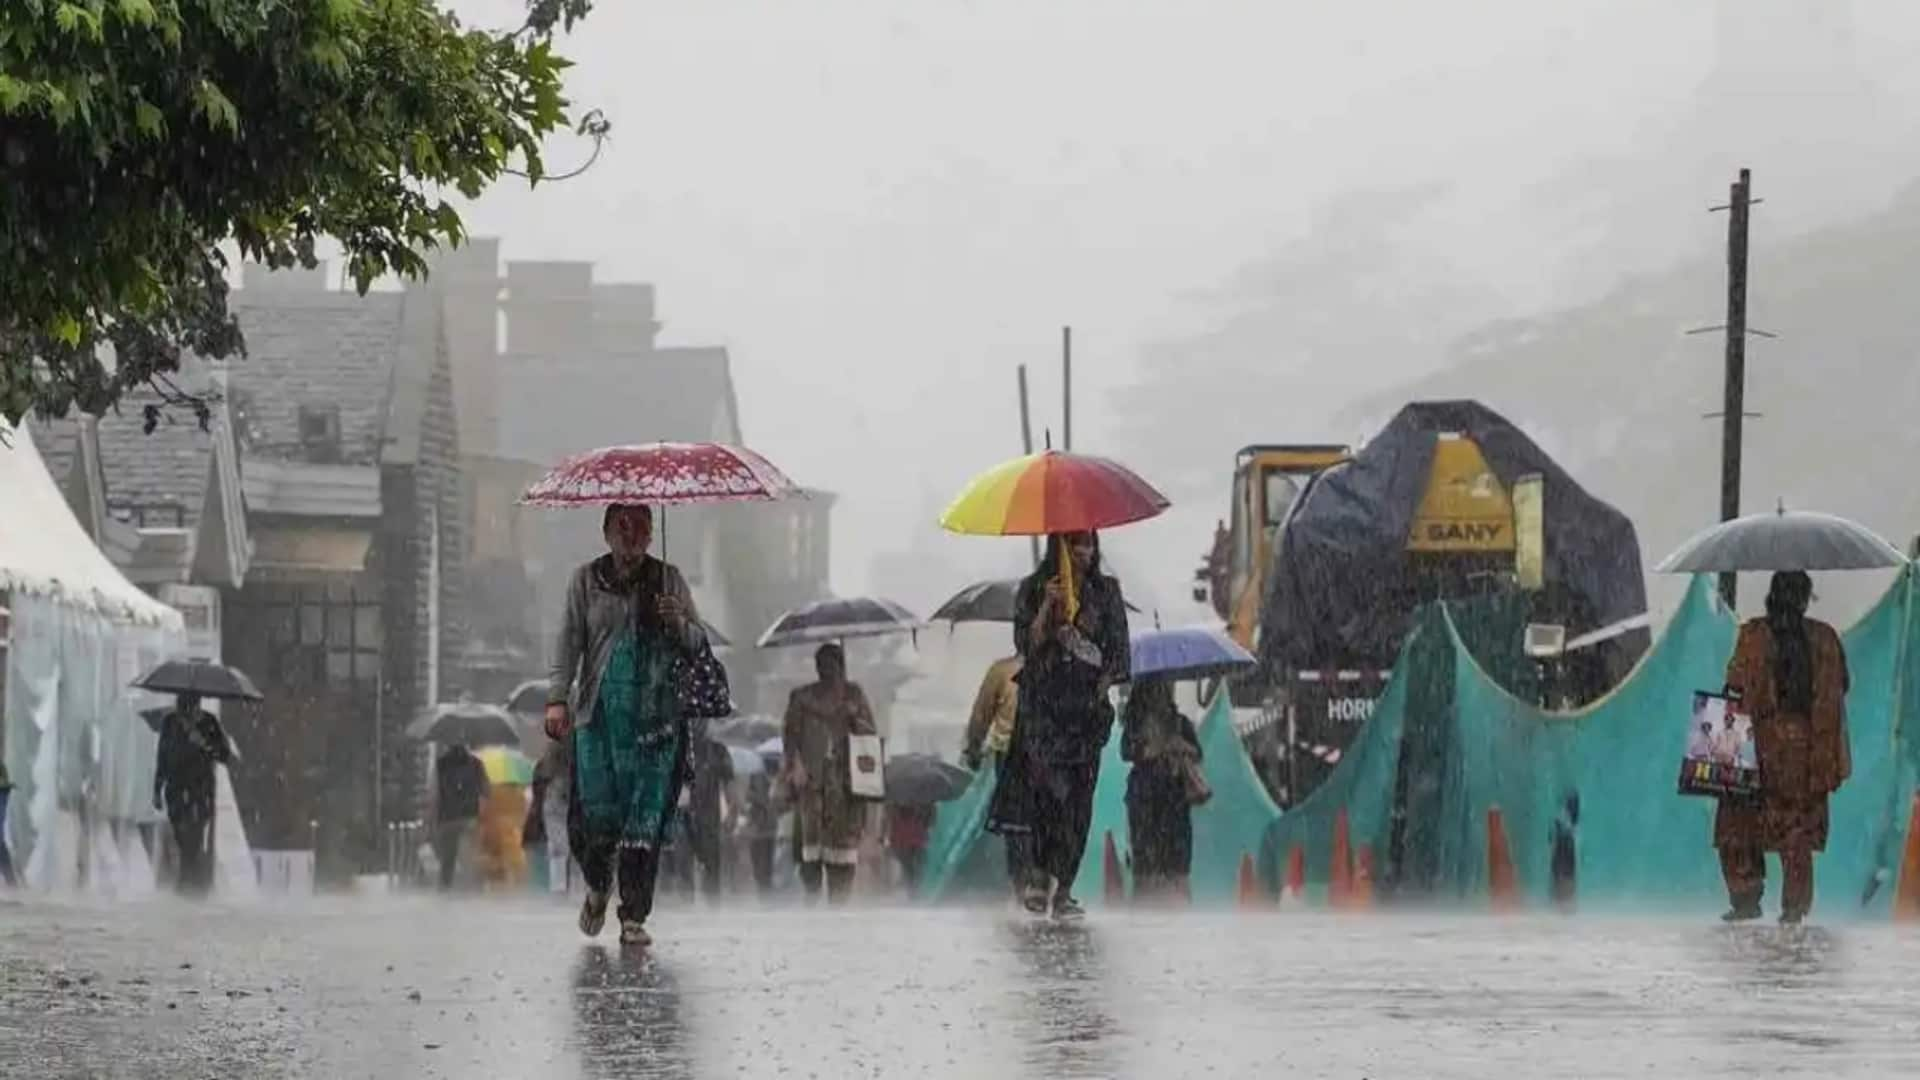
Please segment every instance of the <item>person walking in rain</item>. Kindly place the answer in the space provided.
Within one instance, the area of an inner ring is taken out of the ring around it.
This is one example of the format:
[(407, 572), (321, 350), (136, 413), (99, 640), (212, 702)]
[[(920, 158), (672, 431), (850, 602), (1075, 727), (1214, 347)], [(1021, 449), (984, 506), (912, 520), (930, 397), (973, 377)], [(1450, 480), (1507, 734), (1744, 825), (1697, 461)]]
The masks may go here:
[(1118, 582), (1103, 572), (1095, 533), (1049, 536), (1045, 562), (1021, 583), (1016, 603), (1015, 646), (1024, 663), (1018, 678), (1018, 713), (1001, 778), (990, 809), (987, 828), (1006, 837), (1025, 837), (1030, 865), (1022, 902), (1028, 912), (1072, 921), (1085, 915), (1071, 891), (1086, 845), (1101, 752), (1114, 724), (1108, 691), (1130, 675), (1130, 649), (1123, 598)]
[(212, 886), (213, 870), (210, 843), (214, 819), (216, 782), (214, 767), (231, 761), (231, 747), (217, 718), (200, 707), (200, 698), (186, 693), (177, 697), (175, 707), (163, 718), (156, 761), (153, 806), (166, 811), (178, 854), (177, 890), (183, 895), (204, 895)]
[(644, 925), (651, 912), (660, 857), (689, 769), (690, 738), (673, 673), (674, 660), (704, 647), (706, 635), (683, 577), (676, 568), (648, 554), (654, 525), (650, 508), (636, 505), (609, 506), (602, 521), (608, 552), (577, 569), (570, 582), (551, 668), (544, 728), (551, 739), (571, 739), (572, 778), (567, 827), (570, 847), (589, 888), (577, 924), (591, 938), (601, 932), (617, 875), (622, 944), (643, 945), (652, 941)]
[(1813, 854), (1824, 849), (1829, 829), (1828, 798), (1851, 774), (1844, 699), (1850, 682), (1842, 641), (1831, 625), (1805, 617), (1813, 589), (1805, 572), (1775, 573), (1766, 600), (1766, 616), (1742, 625), (1726, 676), (1728, 693), (1738, 693), (1752, 724), (1760, 768), (1761, 790), (1757, 798), (1720, 800), (1713, 831), (1731, 904), (1725, 919), (1735, 921), (1759, 918), (1765, 882), (1765, 852), (1778, 852), (1783, 869), (1782, 923), (1796, 925), (1810, 913), (1813, 896)]
[(843, 902), (850, 896), (866, 814), (864, 803), (852, 795), (849, 750), (850, 736), (878, 734), (874, 717), (863, 688), (847, 678), (844, 650), (837, 643), (820, 646), (815, 658), (818, 681), (792, 691), (784, 719), (784, 756), (787, 784), (793, 793), (799, 876), (808, 898), (817, 897), (824, 877), (830, 902)]
[(1147, 680), (1134, 684), (1123, 713), (1121, 755), (1133, 765), (1128, 777), (1126, 797), (1135, 900), (1160, 900), (1187, 896), (1192, 852), (1191, 806), (1204, 789), (1197, 774), (1201, 753), (1197, 732), (1191, 720), (1176, 708), (1171, 681)]
[(448, 746), (435, 761), (434, 850), (439, 872), (439, 888), (444, 892), (454, 888), (458, 864), (463, 857), (472, 853), (465, 850), (469, 835), (474, 834), (489, 787), (484, 767), (467, 745), (456, 743)]
[[(1006, 753), (1017, 718), (1019, 688), (1017, 678), (1022, 666), (1021, 657), (1014, 655), (996, 661), (989, 666), (978, 689), (972, 709), (962, 752), (962, 763), (971, 771), (978, 771), (990, 755), (999, 782), (1004, 782)], [(1020, 900), (1027, 879), (1026, 840), (1025, 836), (1003, 836), (1007, 871), (1016, 901)]]
[(0, 760), (0, 881), (11, 887), (17, 887), (18, 882), (6, 836), (7, 805), (12, 791), (12, 786), (5, 768), (4, 762)]

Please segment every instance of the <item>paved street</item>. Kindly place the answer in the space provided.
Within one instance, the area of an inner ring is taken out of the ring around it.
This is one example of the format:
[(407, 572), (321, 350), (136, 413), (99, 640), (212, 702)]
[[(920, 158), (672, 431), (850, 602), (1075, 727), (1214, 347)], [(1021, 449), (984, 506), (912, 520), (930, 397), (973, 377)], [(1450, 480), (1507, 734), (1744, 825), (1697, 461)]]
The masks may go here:
[(529, 901), (324, 900), (281, 908), (190, 907), (170, 900), (112, 907), (0, 900), (0, 1073), (8, 1076), (815, 1077), (1185, 1077), (1189, 1076), (1396, 1077), (1909, 1076), (1920, 1050), (1920, 933), (1861, 924), (1785, 937), (1770, 925), (1731, 932), (1702, 921), (1399, 916), (1096, 914), (1083, 929), (1027, 924), (1002, 911), (666, 909), (656, 919), (660, 943), (646, 955), (581, 941), (566, 910)]

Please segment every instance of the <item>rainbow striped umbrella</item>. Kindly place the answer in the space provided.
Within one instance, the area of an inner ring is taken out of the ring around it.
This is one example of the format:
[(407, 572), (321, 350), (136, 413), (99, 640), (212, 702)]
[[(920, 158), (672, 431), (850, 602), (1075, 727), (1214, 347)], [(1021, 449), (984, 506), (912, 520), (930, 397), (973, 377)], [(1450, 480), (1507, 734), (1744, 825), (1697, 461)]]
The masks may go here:
[(528, 756), (517, 750), (502, 746), (492, 746), (475, 751), (475, 755), (481, 762), (490, 785), (530, 785), (533, 778), (534, 764)]
[(1000, 464), (973, 479), (942, 515), (941, 526), (949, 531), (968, 535), (1033, 536), (1107, 529), (1156, 517), (1171, 505), (1167, 498), (1126, 467), (1105, 458), (1050, 450)]

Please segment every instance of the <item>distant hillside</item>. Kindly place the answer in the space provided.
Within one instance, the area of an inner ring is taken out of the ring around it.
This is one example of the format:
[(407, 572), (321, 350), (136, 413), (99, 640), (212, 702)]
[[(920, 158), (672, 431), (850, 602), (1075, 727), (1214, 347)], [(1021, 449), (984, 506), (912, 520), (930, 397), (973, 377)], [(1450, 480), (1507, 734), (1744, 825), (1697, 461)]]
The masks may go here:
[[(1868, 218), (1789, 239), (1767, 235), (1764, 213), (1755, 213), (1749, 324), (1779, 335), (1778, 339), (1752, 338), (1748, 350), (1748, 410), (1766, 415), (1747, 424), (1744, 505), (1751, 512), (1784, 499), (1789, 506), (1834, 512), (1862, 520), (1902, 546), (1920, 530), (1920, 485), (1914, 478), (1920, 442), (1920, 309), (1913, 292), (1920, 275), (1920, 191), (1917, 186)], [(1687, 336), (1684, 331), (1724, 320), (1724, 263), (1703, 261), (1631, 281), (1593, 304), (1541, 317), (1494, 324), (1456, 342), (1443, 370), (1367, 400), (1347, 414), (1348, 425), (1374, 430), (1408, 399), (1475, 397), (1519, 423), (1591, 490), (1634, 518), (1650, 565), (1717, 515), (1720, 423), (1701, 416), (1720, 408), (1724, 352), (1719, 334)], [(1884, 575), (1832, 575), (1820, 583), (1824, 609), (1839, 617), (1856, 611), (1884, 587)], [(1675, 584), (1658, 582), (1656, 596), (1672, 600)], [(1758, 600), (1759, 586), (1747, 586), (1742, 608)]]

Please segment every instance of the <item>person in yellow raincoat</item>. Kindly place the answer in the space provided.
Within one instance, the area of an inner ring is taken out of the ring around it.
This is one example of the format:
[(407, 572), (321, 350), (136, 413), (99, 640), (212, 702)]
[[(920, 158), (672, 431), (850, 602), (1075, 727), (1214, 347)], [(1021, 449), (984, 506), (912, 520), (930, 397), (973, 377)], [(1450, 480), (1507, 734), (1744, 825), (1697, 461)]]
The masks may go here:
[(527, 865), (522, 843), (522, 829), (528, 805), (526, 786), (518, 784), (496, 783), (490, 786), (481, 806), (479, 821), (480, 841), (480, 869), (488, 888), (522, 888), (527, 880)]

